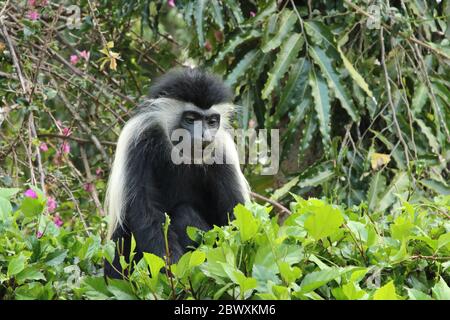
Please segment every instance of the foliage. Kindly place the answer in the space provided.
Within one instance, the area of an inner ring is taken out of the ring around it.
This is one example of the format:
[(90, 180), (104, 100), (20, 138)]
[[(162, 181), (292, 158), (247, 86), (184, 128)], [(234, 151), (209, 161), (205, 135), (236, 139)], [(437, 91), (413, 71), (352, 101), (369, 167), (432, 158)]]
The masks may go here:
[[(306, 200), (294, 195), (295, 202), (291, 203), (292, 214), (279, 224), (279, 217), (270, 213), (272, 209), (254, 203), (247, 206), (238, 205), (234, 212), (236, 218), (230, 225), (204, 232), (194, 228), (188, 228), (188, 236), (200, 243), (198, 247), (182, 256), (178, 263), (170, 264), (167, 260), (147, 252), (140, 261), (133, 260), (134, 252), (130, 257), (131, 265), (121, 258), (123, 270), (133, 270), (126, 280), (111, 280), (106, 282), (101, 271), (102, 258), (112, 259), (114, 247), (110, 242), (102, 246), (99, 235), (86, 235), (81, 224), (56, 226), (51, 216), (43, 213), (42, 198), (14, 196), (18, 189), (0, 189), (1, 216), (0, 227), (0, 299), (65, 299), (72, 298), (95, 299), (312, 299), (383, 299), (450, 299), (450, 289), (447, 284), (450, 280), (450, 225), (448, 221), (450, 196), (438, 196), (432, 201), (413, 203), (402, 201), (403, 205), (388, 212), (376, 213), (369, 211), (366, 204), (347, 208), (314, 198)], [(33, 215), (28, 214), (27, 207), (37, 207)], [(43, 231), (36, 236), (36, 228)]]
[[(435, 1), (331, 1), (213, 0), (209, 1), (89, 0), (74, 1), (0, 1), (0, 244), (0, 299), (188, 298), (369, 299), (448, 299), (449, 215), (450, 106), (449, 99), (449, 0)], [(246, 165), (244, 170), (253, 190), (278, 205), (288, 205), (294, 193), (293, 215), (278, 225), (274, 214), (255, 204), (236, 208), (236, 219), (230, 225), (204, 233), (188, 230), (202, 245), (187, 255), (168, 273), (167, 262), (147, 253), (128, 280), (105, 283), (102, 278), (102, 258), (110, 259), (115, 247), (104, 239), (107, 220), (102, 203), (113, 152), (120, 130), (145, 96), (152, 79), (172, 67), (181, 65), (202, 65), (222, 76), (233, 89), (240, 109), (234, 125), (240, 128), (281, 129), (282, 170), (274, 176), (261, 176), (261, 165)], [(327, 200), (302, 200), (312, 196)]]

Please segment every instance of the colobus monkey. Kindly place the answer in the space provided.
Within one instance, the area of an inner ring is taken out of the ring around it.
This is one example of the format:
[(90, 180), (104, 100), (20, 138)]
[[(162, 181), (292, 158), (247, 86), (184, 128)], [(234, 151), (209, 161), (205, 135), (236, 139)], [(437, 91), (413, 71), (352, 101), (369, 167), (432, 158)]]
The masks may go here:
[[(110, 216), (109, 227), (109, 237), (118, 245), (113, 264), (105, 263), (105, 277), (122, 278), (118, 252), (128, 258), (130, 249), (131, 235), (135, 237), (137, 254), (134, 259), (139, 260), (143, 252), (149, 252), (161, 256), (165, 255), (165, 245), (162, 225), (165, 220), (165, 212), (171, 217), (168, 238), (172, 261), (177, 261), (191, 243), (186, 233), (187, 226), (193, 226), (206, 231), (214, 225), (226, 225), (235, 205), (249, 201), (249, 191), (248, 184), (240, 170), (237, 152), (233, 139), (229, 132), (229, 120), (233, 110), (231, 90), (215, 76), (198, 69), (183, 68), (172, 70), (162, 77), (151, 87), (149, 97), (143, 104), (138, 112), (128, 121), (120, 134), (106, 196), (106, 207)], [(190, 138), (194, 144), (200, 140), (202, 149), (212, 144), (222, 150), (228, 160), (223, 163), (174, 163), (173, 159), (175, 144), (171, 138), (173, 132), (180, 129), (190, 133)]]

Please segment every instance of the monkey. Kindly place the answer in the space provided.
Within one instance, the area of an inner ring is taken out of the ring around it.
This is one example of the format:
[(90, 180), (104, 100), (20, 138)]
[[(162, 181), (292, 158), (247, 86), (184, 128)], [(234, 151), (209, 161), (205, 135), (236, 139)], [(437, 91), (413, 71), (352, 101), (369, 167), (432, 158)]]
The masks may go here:
[[(215, 225), (220, 226), (226, 225), (233, 216), (233, 208), (240, 203), (244, 204), (249, 201), (250, 187), (240, 168), (236, 146), (230, 131), (230, 120), (234, 111), (231, 89), (217, 76), (199, 68), (174, 68), (158, 79), (150, 88), (148, 96), (135, 113), (127, 122), (120, 133), (110, 176), (108, 181), (105, 204), (109, 217), (108, 238), (117, 243), (118, 248), (112, 264), (105, 261), (104, 273), (107, 278), (120, 278), (124, 277), (119, 262), (119, 251), (127, 259), (130, 253), (132, 235), (136, 243), (136, 254), (135, 258), (138, 262), (145, 251), (162, 257), (167, 254), (162, 224), (165, 222), (165, 214), (169, 215), (171, 221), (167, 235), (171, 262), (176, 262), (195, 243), (187, 236), (186, 229), (190, 225), (206, 232)], [(188, 151), (197, 150), (204, 151), (212, 146), (222, 151), (227, 161), (211, 161), (213, 153), (200, 158), (192, 157), (191, 161), (173, 161), (181, 151), (171, 137), (177, 131), (188, 133), (182, 138), (182, 143), (191, 142), (201, 148), (182, 149)]]

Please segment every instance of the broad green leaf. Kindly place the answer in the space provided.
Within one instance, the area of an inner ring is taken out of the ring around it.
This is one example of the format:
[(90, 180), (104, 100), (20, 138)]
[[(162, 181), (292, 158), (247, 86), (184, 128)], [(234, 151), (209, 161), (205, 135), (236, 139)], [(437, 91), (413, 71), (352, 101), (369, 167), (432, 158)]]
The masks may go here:
[(450, 195), (450, 186), (443, 184), (442, 182), (431, 179), (421, 179), (423, 180), (419, 180), (420, 184), (421, 184), (437, 193), (438, 194), (446, 195)]
[(24, 270), (25, 266), (25, 263), (27, 259), (23, 254), (19, 254), (21, 255), (12, 258), (9, 262), (7, 270), (7, 275), (11, 277), (19, 273)]
[(105, 281), (104, 277), (88, 277), (83, 280), (82, 285), (82, 286), (84, 293), (83, 293), (87, 298), (95, 300), (105, 300), (110, 298), (112, 294), (109, 292), (106, 281)]
[(252, 30), (248, 33), (243, 34), (238, 34), (227, 43), (223, 50), (221, 50), (217, 57), (214, 60), (214, 61), (216, 65), (222, 62), (227, 55), (235, 52), (236, 48), (240, 46), (240, 45), (249, 41), (257, 38), (261, 36), (261, 32), (256, 30)]
[(331, 141), (330, 136), (330, 104), (327, 85), (323, 78), (320, 74), (316, 72), (315, 68), (311, 68), (309, 76), (309, 83), (311, 87), (314, 100), (314, 105), (316, 113), (319, 123), (319, 129), (322, 135), (322, 140), (325, 147), (329, 146)]
[(441, 276), (440, 279), (438, 283), (436, 283), (432, 289), (432, 293), (434, 298), (438, 300), (450, 300), (450, 289), (448, 285)]
[(392, 280), (386, 284), (375, 291), (373, 298), (373, 300), (398, 300), (398, 295), (397, 297), (396, 291), (393, 280)]
[(31, 198), (29, 197), (25, 197), (22, 202), (20, 209), (24, 214), (24, 215), (28, 217), (32, 217), (41, 214), (44, 208), (43, 202), (38, 199)]
[(298, 19), (296, 15), (292, 10), (284, 9), (281, 14), (280, 20), (278, 24), (278, 31), (273, 38), (268, 41), (267, 43), (262, 46), (261, 50), (265, 53), (267, 53), (272, 50), (280, 46), (283, 40), (290, 32), (293, 28)]
[(302, 293), (306, 293), (312, 291), (337, 278), (341, 275), (341, 270), (337, 268), (331, 268), (318, 271), (312, 272), (306, 275), (301, 282), (300, 289)]
[(319, 240), (331, 235), (332, 234), (337, 231), (344, 221), (341, 210), (330, 205), (325, 205), (321, 207), (313, 207), (312, 211), (305, 221), (304, 226), (310, 236), (316, 240)]
[(198, 251), (193, 251), (189, 262), (189, 267), (192, 268), (202, 264), (205, 260), (206, 256), (204, 252)]
[(301, 269), (297, 267), (292, 267), (286, 262), (280, 262), (279, 265), (279, 271), (282, 278), (286, 284), (288, 284), (292, 283), (301, 277), (302, 273)]
[(283, 45), (278, 53), (276, 61), (270, 72), (268, 74), (268, 79), (262, 92), (261, 95), (263, 99), (268, 99), (274, 88), (274, 87), (278, 85), (280, 80), (284, 75), (287, 72), (288, 68), (293, 61), (295, 59), (303, 44), (303, 39), (300, 34), (294, 32), (289, 38)]
[(446, 233), (441, 235), (438, 239), (437, 251), (442, 248), (445, 247), (449, 250), (450, 250), (450, 232), (448, 232)]
[(352, 99), (350, 95), (346, 89), (341, 83), (339, 76), (337, 72), (332, 65), (332, 60), (327, 56), (326, 52), (317, 46), (309, 46), (309, 52), (315, 62), (319, 65), (323, 75), (325, 76), (328, 82), (330, 88), (332, 88), (336, 96), (340, 101), (342, 106), (347, 112), (354, 121), (358, 121), (359, 116)]
[(20, 191), (20, 189), (18, 188), (0, 188), (0, 198), (2, 198), (9, 199)]
[(255, 219), (251, 211), (250, 212), (247, 208), (240, 204), (238, 204), (234, 210), (234, 214), (236, 218), (234, 223), (239, 230), (241, 237), (242, 242), (245, 242), (253, 238), (256, 234), (259, 228), (259, 221)]
[(299, 181), (299, 177), (295, 177), (285, 184), (280, 188), (274, 191), (272, 195), (271, 194), (271, 199), (276, 201), (282, 198), (286, 195), (287, 195), (291, 188), (297, 185)]
[(1, 221), (7, 218), (11, 213), (13, 209), (11, 204), (10, 201), (5, 198), (1, 197), (0, 198), (0, 221)]
[(117, 300), (136, 300), (137, 298), (134, 293), (131, 284), (128, 282), (123, 280), (113, 279), (109, 279), (108, 290), (114, 295)]
[(26, 268), (16, 275), (16, 279), (19, 284), (21, 284), (28, 280), (46, 280), (45, 275), (34, 266), (27, 266)]
[(143, 255), (146, 262), (150, 269), (151, 274), (152, 278), (156, 278), (159, 274), (160, 270), (165, 266), (165, 263), (163, 259), (151, 253), (148, 253), (144, 252)]
[(408, 292), (408, 296), (410, 300), (432, 300), (432, 298), (428, 295), (420, 291), (413, 288), (406, 288), (407, 292)]
[(415, 88), (415, 89), (412, 101), (412, 109), (413, 113), (417, 115), (421, 113), (424, 106), (427, 101), (428, 97), (428, 93), (426, 85), (422, 82), (418, 83), (416, 83)]
[(418, 125), (422, 132), (425, 136), (427, 138), (428, 142), (431, 147), (433, 152), (435, 153), (439, 153), (440, 152), (440, 148), (438, 140), (435, 136), (432, 131), (421, 119), (415, 118), (414, 120)]

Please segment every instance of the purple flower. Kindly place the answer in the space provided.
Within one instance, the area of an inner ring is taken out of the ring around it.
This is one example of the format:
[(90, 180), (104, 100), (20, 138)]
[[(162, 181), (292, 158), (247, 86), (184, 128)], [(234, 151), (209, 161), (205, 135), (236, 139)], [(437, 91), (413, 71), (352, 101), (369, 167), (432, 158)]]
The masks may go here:
[(250, 11), (250, 15), (251, 17), (255, 17), (256, 15), (256, 13), (252, 11)]
[(101, 177), (103, 175), (103, 171), (102, 168), (97, 168), (96, 171), (96, 175), (97, 177)]
[(34, 190), (30, 189), (26, 190), (24, 194), (25, 196), (30, 198), (37, 199), (38, 197), (38, 196)]
[(64, 222), (63, 221), (59, 215), (55, 215), (57, 216), (54, 216), (53, 221), (55, 225), (59, 228), (63, 225)]
[(65, 136), (70, 136), (72, 134), (72, 130), (70, 128), (66, 127), (64, 129), (63, 127), (62, 134)]
[(33, 10), (34, 11), (30, 11), (27, 16), (28, 16), (29, 19), (33, 21), (37, 20), (41, 17), (40, 16), (38, 12)]
[(43, 235), (43, 232), (39, 231), (37, 231), (36, 236), (39, 240)]
[(47, 206), (48, 210), (50, 213), (54, 211), (57, 207), (57, 203), (55, 199), (54, 198), (49, 196), (47, 199)]
[(28, 5), (32, 7), (36, 5), (36, 0), (28, 0)]
[(44, 152), (48, 151), (48, 147), (46, 143), (42, 142), (39, 147), (40, 150)]
[(175, 0), (168, 0), (168, 6), (172, 8), (176, 7), (175, 6)]

